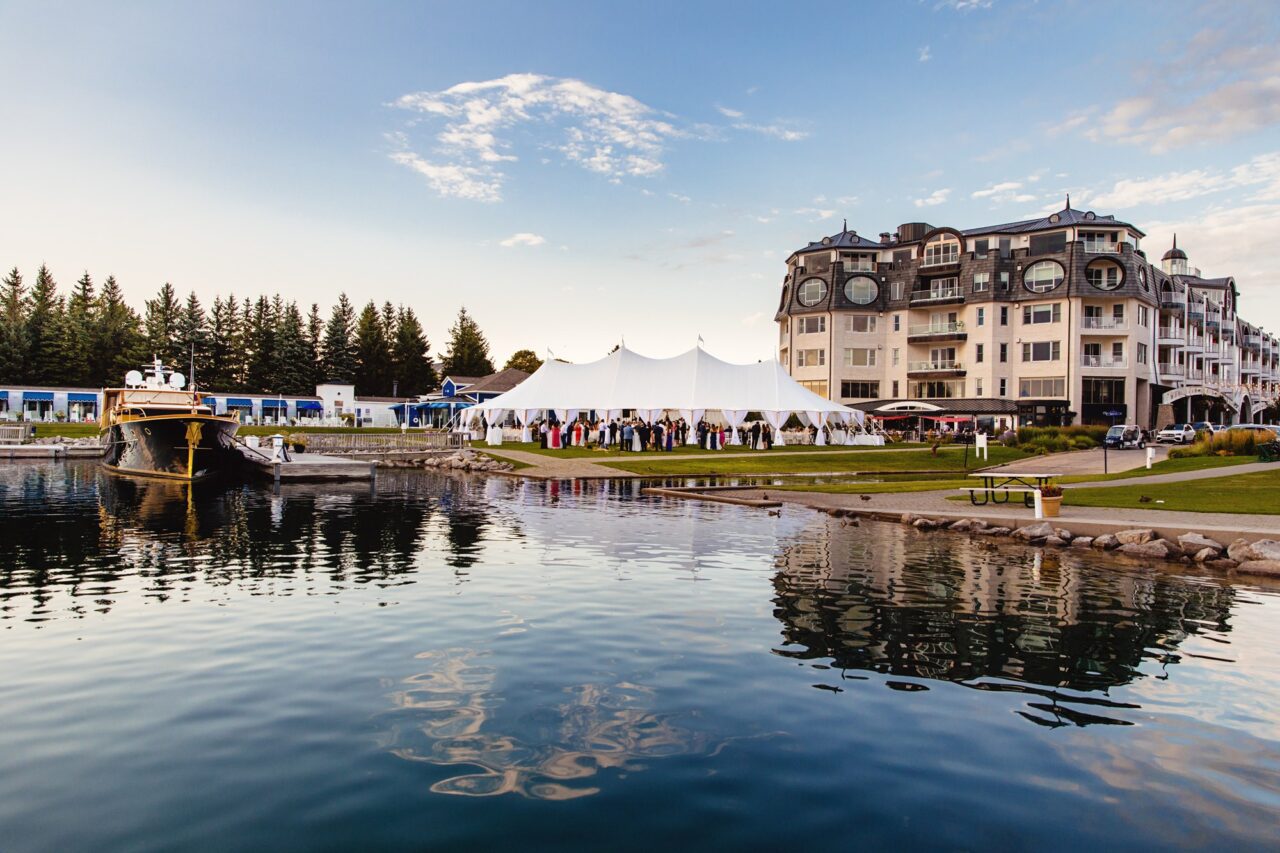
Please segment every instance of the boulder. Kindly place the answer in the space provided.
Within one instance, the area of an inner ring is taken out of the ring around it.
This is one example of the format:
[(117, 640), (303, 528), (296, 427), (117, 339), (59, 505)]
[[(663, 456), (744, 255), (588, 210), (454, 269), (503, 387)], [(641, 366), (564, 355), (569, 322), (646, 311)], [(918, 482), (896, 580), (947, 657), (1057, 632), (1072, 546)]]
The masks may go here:
[(954, 522), (949, 525), (949, 529), (953, 531), (966, 532), (970, 530), (972, 526), (971, 520), (966, 519), (962, 519)]
[(1007, 535), (1011, 532), (1011, 528), (1000, 526), (989, 526), (976, 531), (982, 535), (993, 536), (1000, 536)]
[(1210, 547), (1206, 547), (1197, 552), (1193, 556), (1195, 561), (1201, 563), (1218, 558), (1221, 552), (1217, 549)]
[(933, 530), (937, 525), (931, 519), (923, 518), (917, 518), (911, 523), (915, 528), (921, 530)]
[(1146, 559), (1164, 559), (1177, 558), (1182, 556), (1181, 548), (1175, 544), (1166, 540), (1157, 538), (1146, 542), (1132, 542), (1123, 544), (1118, 548), (1119, 552), (1128, 556)]
[(1096, 549), (1107, 550), (1113, 550), (1120, 546), (1120, 542), (1116, 536), (1112, 534), (1104, 534), (1093, 539), (1092, 547)]
[(1155, 531), (1150, 529), (1127, 529), (1116, 532), (1114, 535), (1121, 545), (1138, 544), (1142, 544), (1150, 542), (1157, 538)]
[(1183, 553), (1192, 556), (1207, 548), (1219, 553), (1223, 552), (1226, 548), (1221, 543), (1197, 533), (1187, 533), (1177, 537), (1177, 541), (1182, 549)]
[(1049, 546), (1064, 547), (1070, 545), (1069, 541), (1055, 535), (1045, 538), (1044, 545)]
[(1250, 547), (1249, 551), (1253, 561), (1275, 561), (1280, 560), (1280, 540), (1270, 539), (1255, 541)]
[(1074, 540), (1074, 534), (1063, 528), (1055, 528), (1055, 535), (1059, 538), (1069, 543)]
[(1237, 561), (1223, 558), (1209, 560), (1204, 563), (1205, 567), (1220, 570), (1234, 570), (1238, 565)]
[(1239, 562), (1251, 559), (1250, 553), (1251, 544), (1248, 540), (1241, 538), (1237, 538), (1231, 542), (1227, 549), (1228, 558)]
[(1078, 536), (1073, 538), (1070, 544), (1074, 548), (1089, 548), (1093, 545), (1094, 537)]
[(1024, 526), (1015, 530), (1013, 535), (1018, 538), (1028, 541), (1042, 540), (1050, 536), (1054, 536), (1055, 532), (1053, 526), (1047, 522), (1041, 522)]
[(1267, 559), (1244, 561), (1237, 566), (1236, 571), (1243, 573), (1261, 575), (1280, 576), (1280, 560)]
[(912, 513), (904, 513), (900, 519), (900, 523), (908, 525), (912, 525), (916, 519), (916, 516)]

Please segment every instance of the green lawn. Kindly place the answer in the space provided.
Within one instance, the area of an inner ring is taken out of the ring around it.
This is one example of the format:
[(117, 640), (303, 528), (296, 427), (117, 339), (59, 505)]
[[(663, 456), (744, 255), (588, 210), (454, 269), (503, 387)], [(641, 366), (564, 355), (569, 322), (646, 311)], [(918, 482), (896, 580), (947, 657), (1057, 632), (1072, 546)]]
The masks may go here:
[(1062, 483), (1075, 483), (1108, 481), (1201, 470), (1245, 464), (1258, 461), (1256, 456), (1226, 457), (1209, 456), (1168, 459), (1153, 464), (1149, 471), (1145, 467), (1127, 471), (1105, 474), (1091, 474), (1064, 476), (1058, 480)]
[[(710, 453), (691, 458), (677, 459), (667, 455), (651, 454), (623, 459), (605, 458), (597, 460), (604, 465), (644, 476), (697, 476), (931, 471), (964, 471), (964, 448), (954, 447), (942, 448), (936, 456), (928, 452), (913, 451), (901, 452), (891, 449), (872, 449), (850, 450), (846, 447), (840, 452), (786, 455), (763, 452), (751, 456), (725, 457)], [(1024, 459), (1027, 455), (1015, 449), (992, 446), (989, 460), (976, 461), (971, 451), (968, 456), (969, 470)]]
[[(1071, 506), (1096, 507), (1115, 507), (1196, 512), (1219, 512), (1280, 515), (1280, 463), (1273, 470), (1235, 475), (1197, 481), (1096, 488), (1075, 488), (1064, 491), (1064, 504)], [(1151, 499), (1142, 502), (1142, 496)]]

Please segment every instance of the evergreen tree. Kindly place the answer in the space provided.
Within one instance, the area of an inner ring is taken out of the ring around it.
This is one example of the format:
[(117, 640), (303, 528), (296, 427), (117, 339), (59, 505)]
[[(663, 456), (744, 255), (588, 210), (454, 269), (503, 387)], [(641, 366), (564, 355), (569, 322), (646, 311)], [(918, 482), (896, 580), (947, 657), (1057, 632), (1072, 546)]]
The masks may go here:
[(178, 335), (178, 328), (182, 307), (171, 284), (166, 282), (157, 294), (155, 299), (147, 301), (144, 325), (145, 340), (148, 361), (152, 358), (159, 358), (164, 365), (174, 367), (184, 362)]
[(121, 385), (127, 371), (140, 368), (146, 359), (140, 318), (130, 306), (126, 304), (118, 284), (113, 276), (108, 276), (98, 297), (91, 363), (91, 386), (106, 387)]
[(248, 390), (260, 393), (277, 393), (277, 329), (278, 321), (271, 301), (265, 296), (260, 296), (248, 314), (245, 335), (249, 356), (246, 383)]
[(15, 383), (23, 381), (26, 371), (26, 361), (28, 352), (27, 329), (27, 314), (28, 302), (22, 277), (16, 266), (0, 283), (0, 382)]
[(392, 389), (392, 361), (388, 337), (382, 317), (371, 300), (362, 311), (357, 321), (355, 342), (356, 356), (355, 385), (360, 393), (375, 396), (388, 396)]
[(353, 383), (356, 371), (356, 351), (354, 337), (355, 319), (353, 307), (344, 292), (334, 307), (325, 330), (323, 349), (323, 362), (325, 381), (341, 383)]
[(444, 360), (443, 370), (446, 375), (481, 377), (494, 373), (494, 368), (490, 356), (488, 343), (478, 326), (463, 306), (460, 310), (457, 320), (450, 331), (449, 347)]
[(30, 297), (30, 307), (27, 318), (27, 341), (26, 374), (23, 381), (37, 385), (60, 385), (63, 380), (58, 344), (63, 312), (63, 302), (57, 291), (57, 285), (47, 267), (42, 265), (37, 274), (37, 278)]
[(509, 358), (504, 366), (504, 369), (515, 368), (530, 373), (535, 372), (542, 364), (542, 360), (538, 358), (535, 352), (529, 349), (521, 349), (513, 353)]
[(412, 309), (403, 307), (398, 311), (395, 332), (392, 341), (392, 361), (394, 376), (398, 381), (398, 395), (402, 397), (412, 397), (428, 393), (438, 387), (439, 381), (430, 356), (430, 346), (421, 325)]
[(311, 350), (303, 317), (296, 302), (291, 302), (283, 309), (277, 339), (278, 363), (278, 393), (294, 395), (309, 395), (314, 393), (313, 375), (315, 367), (311, 361)]
[(58, 350), (61, 361), (61, 382), (72, 386), (81, 387), (91, 384), (93, 339), (96, 328), (94, 286), (87, 270), (77, 282), (67, 303), (65, 312), (59, 328)]
[(322, 357), (325, 326), (321, 316), (318, 304), (313, 303), (310, 308), (306, 324), (306, 339), (310, 369), (310, 376), (307, 382), (311, 389), (306, 393), (315, 394), (315, 387), (324, 381)]
[(225, 391), (236, 390), (236, 374), (235, 367), (240, 349), (237, 303), (233, 294), (225, 300), (215, 296), (209, 317), (208, 344), (209, 366), (199, 381), (202, 388)]
[(189, 382), (197, 381), (202, 388), (207, 386), (207, 375), (210, 365), (209, 356), (210, 332), (205, 312), (196, 294), (193, 290), (189, 295), (178, 318), (176, 332), (176, 342), (180, 355), (173, 367), (185, 373), (191, 372), (193, 375), (187, 377)]

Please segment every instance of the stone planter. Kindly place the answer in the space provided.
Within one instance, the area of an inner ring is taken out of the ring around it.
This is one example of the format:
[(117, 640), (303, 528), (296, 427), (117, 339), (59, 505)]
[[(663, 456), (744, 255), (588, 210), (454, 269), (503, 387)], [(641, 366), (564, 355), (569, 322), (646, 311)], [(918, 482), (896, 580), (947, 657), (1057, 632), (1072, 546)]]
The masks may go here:
[(1044, 517), (1059, 517), (1062, 500), (1062, 495), (1057, 496), (1041, 496), (1041, 502)]

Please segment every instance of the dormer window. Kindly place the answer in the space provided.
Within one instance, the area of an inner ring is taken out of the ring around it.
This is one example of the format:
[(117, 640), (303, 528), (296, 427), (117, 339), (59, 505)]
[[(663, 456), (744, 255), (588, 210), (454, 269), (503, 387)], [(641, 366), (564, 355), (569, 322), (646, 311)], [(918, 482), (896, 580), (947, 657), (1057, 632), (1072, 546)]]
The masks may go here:
[(827, 284), (820, 278), (810, 278), (801, 284), (797, 292), (797, 299), (803, 306), (810, 307), (816, 305), (827, 296)]
[(1113, 260), (1100, 258), (1092, 261), (1087, 265), (1085, 272), (1088, 283), (1097, 289), (1107, 291), (1115, 290), (1124, 282), (1124, 269)]
[(923, 266), (943, 265), (957, 263), (959, 259), (960, 247), (959, 241), (952, 234), (944, 234), (934, 238), (924, 247)]

